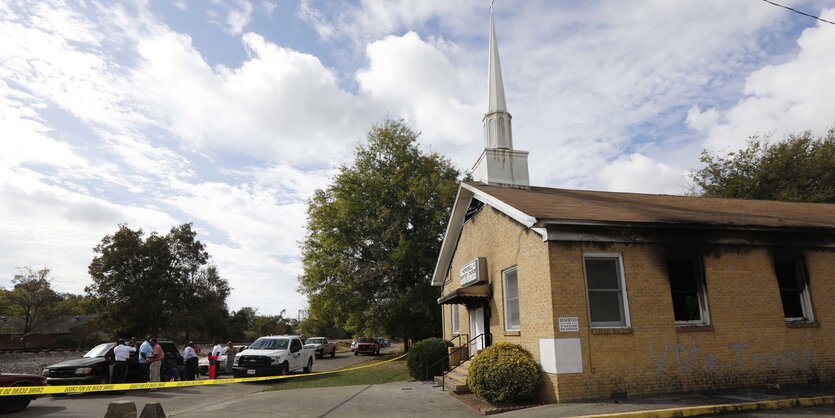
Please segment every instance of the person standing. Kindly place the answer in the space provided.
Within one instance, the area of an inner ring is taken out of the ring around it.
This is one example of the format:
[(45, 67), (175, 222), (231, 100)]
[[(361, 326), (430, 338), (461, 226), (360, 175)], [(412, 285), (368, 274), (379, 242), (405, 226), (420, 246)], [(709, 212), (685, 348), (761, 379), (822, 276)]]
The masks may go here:
[(211, 351), (210, 360), (210, 364), (215, 366), (214, 371), (215, 369), (215, 377), (219, 371), (219, 361), (222, 351), (222, 346), (219, 340), (215, 340), (215, 344)]
[(236, 350), (232, 342), (233, 341), (228, 341), (227, 345), (225, 371), (229, 376), (233, 375), (233, 368), (234, 362), (236, 355)]
[(148, 357), (150, 374), (150, 382), (160, 382), (160, 373), (162, 362), (165, 358), (165, 355), (161, 347), (155, 338), (151, 340), (152, 350), (152, 355)]
[(151, 344), (151, 336), (146, 336), (145, 341), (141, 345), (139, 349), (139, 353), (138, 360), (140, 368), (140, 382), (149, 382), (150, 374), (148, 358), (153, 354), (153, 348)]
[(194, 348), (194, 343), (190, 341), (184, 349), (184, 353), (183, 357), (184, 359), (186, 370), (186, 380), (194, 380), (197, 373), (198, 367), (198, 356)]
[(116, 346), (113, 350), (115, 361), (111, 382), (115, 384), (124, 383), (126, 377), (130, 353), (136, 352), (135, 343), (132, 339), (130, 345), (126, 345), (124, 339), (119, 339)]

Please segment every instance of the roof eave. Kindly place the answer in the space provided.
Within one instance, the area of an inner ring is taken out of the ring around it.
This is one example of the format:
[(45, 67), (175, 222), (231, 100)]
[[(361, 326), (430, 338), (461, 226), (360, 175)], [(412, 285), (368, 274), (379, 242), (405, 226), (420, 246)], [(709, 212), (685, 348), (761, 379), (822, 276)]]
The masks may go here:
[[(464, 224), (464, 218), (472, 198), (475, 197), (482, 202), (496, 209), (527, 227), (530, 228), (537, 224), (537, 219), (500, 200), (489, 194), (469, 184), (461, 182), (452, 210), (449, 222), (443, 238), (440, 252), (432, 278), (431, 285), (436, 286), (443, 285), (446, 274), (450, 266), (453, 255)], [(544, 239), (547, 235), (547, 231), (543, 228), (534, 228)]]

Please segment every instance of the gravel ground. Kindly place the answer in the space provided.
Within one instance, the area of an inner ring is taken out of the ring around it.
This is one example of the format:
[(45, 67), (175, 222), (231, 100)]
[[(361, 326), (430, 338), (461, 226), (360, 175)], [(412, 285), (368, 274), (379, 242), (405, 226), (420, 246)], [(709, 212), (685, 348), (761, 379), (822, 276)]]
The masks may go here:
[(0, 372), (7, 373), (20, 373), (40, 375), (45, 367), (54, 364), (64, 361), (81, 357), (87, 351), (54, 351), (56, 352), (36, 353), (4, 353), (0, 354)]

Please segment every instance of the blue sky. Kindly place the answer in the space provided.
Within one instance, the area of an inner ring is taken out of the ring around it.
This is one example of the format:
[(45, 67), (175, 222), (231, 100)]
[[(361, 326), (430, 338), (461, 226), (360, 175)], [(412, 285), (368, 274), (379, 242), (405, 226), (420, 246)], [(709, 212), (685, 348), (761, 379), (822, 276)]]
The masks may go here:
[[(488, 0), (286, 1), (236, 0), (182, 1), (106, 2), (17, 1), (0, 4), (0, 223), (0, 286), (7, 287), (18, 266), (50, 267), (58, 290), (80, 293), (90, 280), (86, 273), (95, 245), (121, 223), (159, 233), (183, 222), (193, 222), (220, 271), (233, 288), (229, 307), (254, 306), (264, 313), (297, 312), (306, 302), (296, 291), (301, 270), (298, 247), (305, 234), (305, 201), (316, 188), (325, 187), (336, 165), (350, 163), (352, 151), (372, 123), (400, 117), (421, 133), (421, 146), (444, 153), (461, 169), (469, 170), (483, 147), (481, 119), (486, 108)], [(494, 9), (509, 112), (513, 115), (514, 146), (529, 151), (531, 183), (542, 186), (655, 193), (683, 193), (702, 149), (734, 150), (756, 133), (780, 141), (786, 133), (809, 129), (819, 133), (835, 125), (835, 28), (756, 0), (724, 1), (497, 1)], [(789, 5), (835, 21), (835, 5), (830, 1), (784, 1)]]

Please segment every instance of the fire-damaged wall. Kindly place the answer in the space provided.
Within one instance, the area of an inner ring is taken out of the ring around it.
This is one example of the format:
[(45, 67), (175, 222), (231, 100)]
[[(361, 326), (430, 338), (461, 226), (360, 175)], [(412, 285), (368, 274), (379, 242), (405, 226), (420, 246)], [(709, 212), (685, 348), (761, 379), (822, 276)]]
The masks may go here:
[[(558, 387), (559, 401), (602, 398), (616, 396), (677, 392), (778, 383), (832, 382), (835, 378), (835, 303), (835, 251), (828, 249), (795, 249), (787, 252), (804, 264), (801, 270), (809, 299), (807, 319), (787, 318), (784, 302), (790, 304), (794, 294), (778, 281), (774, 262), (784, 251), (766, 247), (717, 246), (689, 249), (701, 262), (706, 307), (702, 324), (677, 323), (669, 272), (669, 255), (677, 253), (673, 244), (605, 244), (551, 243), (550, 256), (555, 317), (578, 317), (579, 332), (556, 333), (556, 338), (580, 338), (583, 373), (545, 374)], [(618, 255), (622, 261), (624, 289), (629, 318), (628, 325), (620, 327), (590, 327), (588, 285), (583, 257), (589, 254)]]

